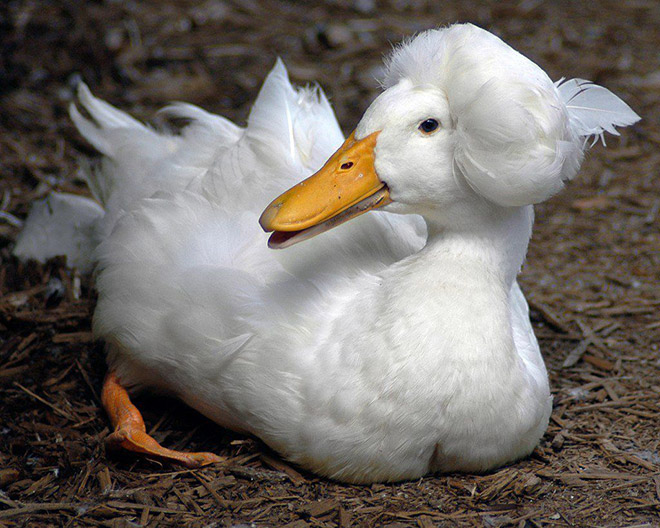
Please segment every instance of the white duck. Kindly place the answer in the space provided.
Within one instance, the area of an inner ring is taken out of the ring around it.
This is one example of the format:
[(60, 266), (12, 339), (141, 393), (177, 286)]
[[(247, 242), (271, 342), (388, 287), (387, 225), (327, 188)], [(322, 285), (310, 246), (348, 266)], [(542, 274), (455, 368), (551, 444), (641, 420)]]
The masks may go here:
[(610, 91), (578, 79), (555, 85), (540, 68), (488, 32), (468, 24), (425, 32), (396, 49), (388, 62), (383, 93), (371, 104), (353, 134), (318, 173), (291, 189), (265, 209), (260, 224), (272, 234), (270, 247), (286, 247), (376, 207), (383, 209), (283, 252), (268, 250), (258, 223), (259, 214), (275, 195), (318, 167), (342, 141), (340, 131), (325, 96), (312, 89), (293, 90), (279, 61), (266, 80), (244, 130), (190, 105), (175, 105), (164, 112), (190, 120), (180, 135), (154, 131), (92, 96), (83, 85), (78, 96), (89, 118), (72, 109), (72, 116), (80, 131), (106, 158), (90, 180), (107, 213), (95, 220), (98, 298), (94, 321), (95, 335), (107, 343), (110, 371), (104, 387), (104, 402), (116, 428), (110, 443), (195, 466), (219, 459), (212, 454), (171, 452), (146, 435), (139, 413), (130, 403), (125, 388), (149, 387), (169, 391), (221, 425), (257, 436), (288, 459), (322, 475), (349, 482), (397, 481), (439, 471), (484, 471), (529, 455), (545, 431), (552, 407), (547, 375), (516, 278), (524, 259), (533, 223), (533, 205), (557, 193), (579, 168), (587, 138), (640, 118)]

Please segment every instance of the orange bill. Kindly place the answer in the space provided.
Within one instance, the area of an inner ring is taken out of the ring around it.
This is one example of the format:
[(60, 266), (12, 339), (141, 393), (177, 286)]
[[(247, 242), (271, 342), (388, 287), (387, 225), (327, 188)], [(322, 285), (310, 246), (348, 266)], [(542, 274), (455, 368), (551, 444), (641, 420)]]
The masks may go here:
[(379, 179), (374, 167), (374, 149), (379, 132), (375, 132), (360, 140), (355, 140), (353, 132), (349, 137), (318, 172), (295, 186), (274, 200), (263, 212), (259, 222), (265, 231), (273, 232), (268, 243), (270, 248), (284, 248), (328, 230), (368, 211), (391, 203), (387, 186)]

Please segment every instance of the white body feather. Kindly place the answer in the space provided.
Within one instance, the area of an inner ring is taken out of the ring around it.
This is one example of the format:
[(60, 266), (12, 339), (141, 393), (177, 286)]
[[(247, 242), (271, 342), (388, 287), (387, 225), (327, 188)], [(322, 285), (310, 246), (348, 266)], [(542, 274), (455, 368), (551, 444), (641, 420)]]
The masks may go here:
[[(109, 363), (127, 385), (155, 387), (172, 392), (222, 425), (257, 435), (289, 459), (323, 475), (356, 483), (417, 478), (432, 470), (482, 471), (529, 454), (547, 427), (551, 404), (547, 375), (516, 278), (525, 255), (533, 221), (532, 205), (558, 191), (577, 172), (584, 144), (581, 138), (635, 119), (619, 105), (611, 117), (564, 105), (590, 102), (570, 87), (556, 89), (541, 69), (486, 32), (466, 24), (423, 34), (394, 52), (383, 93), (368, 110), (356, 131), (359, 137), (381, 129), (376, 150), (376, 171), (390, 185), (393, 212), (418, 213), (424, 216), (371, 213), (285, 251), (268, 250), (256, 218), (272, 198), (320, 166), (343, 139), (326, 98), (314, 90), (293, 90), (279, 61), (268, 76), (244, 130), (194, 107), (178, 105), (166, 111), (192, 121), (179, 137), (155, 132), (81, 90), (81, 102), (96, 124), (71, 111), (79, 130), (106, 156), (92, 186), (108, 212), (97, 228), (104, 238), (97, 252), (99, 298), (94, 320), (94, 333), (108, 343)], [(431, 139), (420, 136), (415, 125), (430, 112), (442, 125)]]

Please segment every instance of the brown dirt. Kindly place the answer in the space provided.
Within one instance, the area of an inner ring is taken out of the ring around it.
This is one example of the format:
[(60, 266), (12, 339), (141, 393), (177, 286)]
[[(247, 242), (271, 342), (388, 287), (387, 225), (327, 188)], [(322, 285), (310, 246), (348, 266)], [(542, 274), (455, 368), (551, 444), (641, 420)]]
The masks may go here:
[[(295, 3), (276, 0), (97, 2), (27, 0), (9, 2), (0, 9), (1, 52), (0, 62), (0, 169), (3, 195), (0, 230), (0, 526), (271, 526), (308, 527), (387, 526), (660, 527), (660, 339), (659, 127), (660, 117), (660, 5), (656, 0), (480, 2), (473, 0), (371, 2), (367, 0)], [(547, 434), (533, 457), (486, 475), (441, 475), (396, 485), (350, 486), (329, 482), (288, 466), (258, 442), (226, 432), (178, 403), (147, 396), (138, 401), (153, 435), (170, 447), (215, 451), (230, 458), (227, 465), (192, 471), (106, 453), (102, 444), (109, 427), (98, 397), (105, 368), (101, 346), (92, 342), (89, 323), (95, 300), (89, 279), (66, 270), (57, 259), (44, 266), (19, 264), (9, 255), (18, 229), (6, 213), (23, 219), (30, 201), (54, 189), (86, 193), (77, 173), (78, 158), (91, 153), (65, 115), (76, 75), (80, 74), (98, 95), (144, 119), (171, 99), (187, 100), (243, 123), (265, 73), (279, 53), (297, 83), (318, 81), (329, 94), (345, 131), (351, 130), (378, 89), (373, 78), (391, 43), (420, 29), (455, 21), (472, 21), (495, 32), (543, 66), (554, 78), (580, 76), (606, 85), (630, 103), (645, 120), (604, 147), (593, 147), (579, 177), (567, 191), (537, 209), (537, 223), (522, 281), (533, 308), (533, 318), (550, 373), (556, 405)]]

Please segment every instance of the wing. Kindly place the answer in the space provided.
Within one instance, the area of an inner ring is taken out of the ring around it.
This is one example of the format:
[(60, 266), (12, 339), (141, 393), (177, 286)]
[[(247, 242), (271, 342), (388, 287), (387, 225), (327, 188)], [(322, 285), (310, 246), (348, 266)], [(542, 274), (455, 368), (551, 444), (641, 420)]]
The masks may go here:
[(78, 106), (72, 104), (69, 109), (71, 118), (82, 135), (103, 155), (100, 162), (86, 171), (89, 188), (102, 205), (106, 214), (100, 226), (99, 238), (104, 239), (111, 231), (117, 219), (141, 199), (152, 195), (158, 191), (175, 191), (184, 189), (193, 181), (203, 176), (215, 158), (217, 149), (235, 144), (242, 134), (241, 129), (226, 119), (211, 114), (191, 105), (176, 103), (163, 111), (171, 117), (188, 119), (189, 124), (178, 133), (171, 130), (157, 130), (141, 123), (124, 112), (93, 96), (85, 84), (81, 83), (77, 92)]

